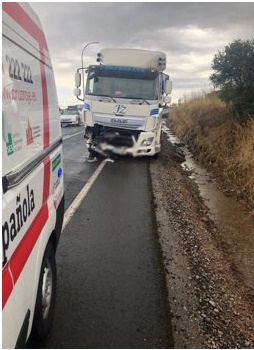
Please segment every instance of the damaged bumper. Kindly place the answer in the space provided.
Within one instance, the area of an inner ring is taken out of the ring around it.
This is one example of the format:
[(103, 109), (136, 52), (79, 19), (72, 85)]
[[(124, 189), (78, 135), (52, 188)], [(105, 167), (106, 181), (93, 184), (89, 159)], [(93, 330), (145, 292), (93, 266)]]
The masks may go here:
[(131, 138), (131, 144), (128, 140), (127, 145), (121, 144), (124, 142), (118, 142), (115, 140), (103, 141), (99, 142), (98, 147), (104, 152), (111, 152), (118, 155), (130, 155), (134, 157), (142, 156), (146, 155), (147, 156), (152, 156), (160, 151), (160, 146), (156, 148), (155, 139), (155, 133), (144, 132), (139, 135), (137, 140), (133, 135)]

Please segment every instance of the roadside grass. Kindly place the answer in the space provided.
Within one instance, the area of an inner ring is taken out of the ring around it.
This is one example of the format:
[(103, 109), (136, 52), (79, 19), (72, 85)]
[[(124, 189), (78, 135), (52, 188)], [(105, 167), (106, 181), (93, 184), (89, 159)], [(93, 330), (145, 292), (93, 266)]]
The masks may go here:
[(204, 98), (194, 99), (179, 106), (174, 108), (169, 115), (169, 124), (172, 131), (181, 139), (185, 141), (196, 158), (205, 167), (216, 176), (226, 192), (235, 193), (238, 198), (242, 199), (254, 210), (254, 118), (250, 118), (244, 123), (240, 123), (236, 118), (233, 111), (220, 100), (214, 96)]

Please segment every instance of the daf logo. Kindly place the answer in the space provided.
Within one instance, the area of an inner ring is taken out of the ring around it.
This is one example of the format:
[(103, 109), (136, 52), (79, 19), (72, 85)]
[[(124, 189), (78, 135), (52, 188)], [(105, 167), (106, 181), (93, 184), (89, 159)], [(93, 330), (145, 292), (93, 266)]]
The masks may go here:
[(115, 115), (118, 116), (118, 115), (121, 116), (125, 115), (126, 111), (126, 106), (125, 106), (121, 104), (117, 105), (116, 106)]
[(111, 121), (111, 123), (126, 124), (128, 123), (128, 120), (126, 119), (120, 119), (112, 118)]

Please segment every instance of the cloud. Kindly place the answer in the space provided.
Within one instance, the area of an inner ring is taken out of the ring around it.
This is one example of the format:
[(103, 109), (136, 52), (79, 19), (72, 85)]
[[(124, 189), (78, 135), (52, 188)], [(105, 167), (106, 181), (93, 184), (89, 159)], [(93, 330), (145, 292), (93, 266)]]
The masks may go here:
[(242, 3), (226, 2), (222, 3), (218, 2), (207, 3), (197, 2), (193, 3), (189, 2), (128, 2), (55, 2), (39, 3), (30, 3), (41, 19), (48, 43), (54, 68), (60, 104), (64, 104), (67, 99), (77, 102), (74, 96), (69, 96), (65, 94), (73, 94), (74, 80), (74, 73), (81, 64), (81, 51), (86, 44), (92, 41), (99, 41), (100, 45), (92, 45), (88, 47), (84, 54), (85, 65), (94, 64), (97, 52), (103, 47), (125, 47), (147, 49), (163, 51), (167, 54), (167, 73), (171, 75), (174, 85), (173, 96), (180, 98), (184, 90), (210, 88), (209, 76), (211, 72), (211, 65), (214, 55), (235, 39), (245, 39), (253, 37), (254, 27), (253, 23), (254, 13), (254, 3), (246, 2)]

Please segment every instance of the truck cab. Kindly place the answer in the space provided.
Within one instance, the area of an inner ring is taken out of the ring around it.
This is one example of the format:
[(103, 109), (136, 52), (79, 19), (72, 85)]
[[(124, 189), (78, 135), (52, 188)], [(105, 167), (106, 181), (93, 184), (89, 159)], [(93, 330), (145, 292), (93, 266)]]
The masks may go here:
[[(134, 156), (153, 156), (161, 150), (161, 127), (166, 105), (171, 101), (170, 94), (172, 89), (172, 85), (167, 74), (162, 72), (166, 67), (166, 57), (164, 53), (145, 50), (125, 49), (103, 49), (98, 55), (97, 60), (100, 64), (88, 66), (86, 70), (87, 77), (84, 94), (84, 101), (83, 116), (86, 129), (85, 133), (88, 149), (91, 154), (102, 153), (106, 155), (112, 153), (123, 155), (128, 154)], [(79, 71), (76, 75), (76, 88), (75, 93), (77, 97), (82, 93), (79, 88), (81, 80)]]

